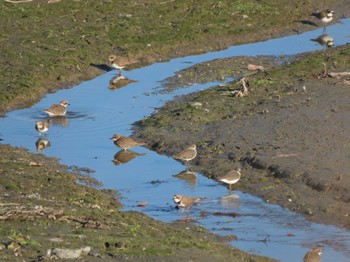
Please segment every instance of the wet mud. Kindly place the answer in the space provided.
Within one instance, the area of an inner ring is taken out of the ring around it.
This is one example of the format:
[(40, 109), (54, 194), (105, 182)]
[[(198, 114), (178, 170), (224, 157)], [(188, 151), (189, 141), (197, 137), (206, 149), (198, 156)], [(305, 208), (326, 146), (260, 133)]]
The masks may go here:
[[(294, 4), (290, 2), (242, 4), (230, 1), (213, 4), (206, 0), (203, 9), (198, 3), (165, 1), (147, 1), (131, 2), (120, 6), (117, 14), (114, 1), (91, 2), (87, 5), (80, 1), (60, 1), (49, 5), (46, 0), (39, 0), (26, 3), (14, 4), (3, 1), (0, 5), (2, 26), (0, 32), (1, 51), (0, 76), (0, 113), (31, 106), (47, 93), (72, 86), (110, 70), (106, 60), (110, 53), (140, 58), (140, 66), (172, 58), (227, 48), (231, 45), (259, 41), (314, 29), (319, 25), (311, 22), (310, 13), (319, 7), (319, 1), (314, 1)], [(194, 163), (194, 168), (213, 178), (237, 164), (242, 165), (244, 174), (238, 189), (262, 196), (269, 202), (275, 202), (302, 213), (313, 219), (350, 227), (346, 221), (349, 200), (347, 171), (343, 153), (347, 146), (343, 139), (348, 130), (343, 117), (349, 104), (330, 103), (346, 99), (346, 84), (337, 79), (307, 79), (300, 82), (300, 76), (278, 82), (265, 72), (260, 72), (257, 79), (250, 78), (253, 94), (239, 100), (230, 95), (239, 84), (235, 83), (210, 90), (202, 94), (193, 94), (162, 109), (161, 113), (172, 117), (170, 123), (155, 116), (140, 125), (145, 129), (135, 135), (146, 137), (156, 129), (160, 139), (149, 138), (152, 147), (162, 153), (172, 154), (189, 142), (196, 142), (199, 149), (199, 156)], [(5, 145), (0, 145), (1, 203), (1, 235), (0, 256), (3, 261), (38, 260), (45, 258), (47, 249), (52, 247), (79, 248), (88, 245), (94, 250), (84, 261), (109, 261), (122, 260), (145, 261), (175, 261), (191, 259), (195, 261), (269, 261), (271, 260), (242, 252), (223, 244), (226, 240), (210, 234), (190, 223), (176, 223), (172, 226), (157, 222), (138, 213), (118, 211), (119, 206), (115, 192), (96, 190), (99, 185), (76, 174), (72, 175), (56, 160)], [(350, 8), (347, 1), (329, 0), (339, 17), (348, 17)], [(224, 66), (215, 77), (220, 80), (228, 75), (244, 75), (247, 70), (240, 67), (234, 72)], [(110, 84), (111, 89), (121, 88), (130, 79), (115, 79)], [(303, 127), (303, 123), (313, 127), (311, 146), (307, 148), (310, 130)], [(116, 165), (128, 160), (128, 156), (116, 155)], [(49, 145), (40, 140), (37, 147), (42, 149)], [(174, 83), (166, 86), (174, 89), (179, 83), (173, 78)], [(76, 180), (88, 183), (89, 187), (77, 184)], [(330, 135), (335, 143), (329, 144), (330, 139), (320, 134)], [(276, 82), (281, 86), (281, 90), (274, 92)], [(201, 101), (198, 108), (191, 103), (196, 100)], [(341, 122), (344, 128), (332, 129), (332, 124), (338, 127)], [(297, 133), (305, 140), (295, 141)], [(303, 84), (308, 88), (306, 93), (301, 92)], [(271, 60), (265, 67), (277, 65)], [(319, 64), (315, 73), (323, 73)], [(185, 21), (179, 14), (187, 14)], [(304, 115), (304, 108), (311, 109)], [(324, 122), (330, 123), (325, 129)], [(199, 141), (198, 134), (204, 135)], [(299, 126), (296, 130), (289, 126)], [(193, 84), (193, 78), (187, 84)], [(313, 102), (326, 104), (321, 106)]]
[[(265, 58), (255, 57), (255, 64), (274, 67), (246, 76), (249, 81), (248, 95), (244, 97), (233, 96), (235, 90), (240, 89), (241, 84), (239, 80), (180, 98), (166, 105), (149, 118), (135, 124), (135, 136), (149, 142), (149, 147), (161, 154), (171, 155), (190, 144), (195, 143), (198, 148), (198, 157), (192, 161), (192, 169), (200, 172), (213, 179), (238, 166), (242, 167), (242, 178), (234, 188), (263, 197), (268, 203), (277, 203), (314, 221), (333, 224), (349, 229), (350, 191), (349, 161), (350, 144), (348, 140), (350, 130), (349, 77), (331, 77), (329, 73), (348, 71), (350, 47), (346, 46), (299, 56), (294, 62), (276, 66), (274, 58), (268, 64)], [(181, 76), (181, 84), (190, 83), (194, 80), (193, 72), (197, 70), (197, 77), (210, 75), (207, 70), (215, 71), (216, 63), (201, 65), (176, 74)], [(252, 60), (240, 58), (240, 67), (247, 67)], [(173, 86), (174, 79), (169, 79), (169, 86)], [(237, 62), (239, 58), (232, 58), (231, 63)]]

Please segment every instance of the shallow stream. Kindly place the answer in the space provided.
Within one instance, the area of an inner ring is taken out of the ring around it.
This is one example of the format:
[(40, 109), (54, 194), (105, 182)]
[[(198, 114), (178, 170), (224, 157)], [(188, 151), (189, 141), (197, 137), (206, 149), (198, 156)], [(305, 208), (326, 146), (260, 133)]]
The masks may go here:
[[(234, 246), (253, 253), (264, 255), (284, 261), (301, 261), (305, 253), (317, 244), (324, 248), (323, 261), (350, 261), (350, 232), (333, 226), (311, 223), (299, 215), (288, 211), (276, 205), (269, 204), (254, 196), (237, 191), (229, 192), (226, 187), (197, 173), (190, 178), (184, 179), (174, 176), (187, 169), (181, 163), (163, 155), (159, 155), (143, 147), (134, 148), (129, 155), (132, 159), (124, 164), (118, 149), (109, 138), (115, 133), (127, 136), (131, 134), (131, 126), (134, 122), (145, 118), (174, 97), (214, 86), (222, 82), (213, 82), (174, 89), (169, 93), (160, 91), (162, 81), (179, 71), (197, 63), (234, 56), (281, 55), (290, 55), (327, 48), (311, 40), (322, 34), (322, 28), (314, 31), (262, 42), (237, 46), (221, 51), (175, 59), (168, 62), (158, 63), (142, 68), (124, 72), (124, 76), (135, 81), (122, 88), (114, 90), (109, 89), (109, 82), (117, 72), (112, 71), (69, 89), (50, 94), (30, 108), (11, 112), (0, 120), (0, 139), (1, 143), (24, 147), (35, 153), (39, 144), (49, 140), (49, 146), (41, 151), (46, 155), (60, 158), (63, 164), (88, 168), (97, 171), (90, 174), (102, 183), (105, 188), (116, 189), (120, 194), (125, 210), (139, 210), (156, 219), (168, 222), (181, 219), (184, 215), (173, 207), (172, 196), (177, 193), (194, 196), (202, 196), (207, 198), (200, 204), (193, 207), (190, 213), (191, 220), (213, 232), (224, 235), (236, 235), (238, 239), (230, 243)], [(53, 122), (48, 135), (39, 137), (34, 127), (34, 122), (47, 118), (42, 111), (63, 98), (71, 103), (67, 117), (57, 119)], [(333, 36), (336, 46), (345, 44), (350, 41), (350, 19), (344, 19), (341, 23), (327, 28), (328, 35)], [(144, 201), (148, 203), (144, 206), (138, 206)]]

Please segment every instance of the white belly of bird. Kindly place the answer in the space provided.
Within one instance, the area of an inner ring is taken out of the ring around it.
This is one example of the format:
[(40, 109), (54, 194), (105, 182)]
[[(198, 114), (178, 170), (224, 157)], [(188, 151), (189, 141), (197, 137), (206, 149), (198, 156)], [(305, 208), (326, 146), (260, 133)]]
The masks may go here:
[(43, 133), (48, 131), (48, 128), (46, 127), (44, 128), (39, 132)]
[(221, 179), (220, 181), (225, 183), (228, 184), (233, 184), (237, 183), (239, 179), (231, 180), (225, 179)]
[(327, 23), (331, 21), (333, 17), (325, 17), (320, 20), (324, 23)]

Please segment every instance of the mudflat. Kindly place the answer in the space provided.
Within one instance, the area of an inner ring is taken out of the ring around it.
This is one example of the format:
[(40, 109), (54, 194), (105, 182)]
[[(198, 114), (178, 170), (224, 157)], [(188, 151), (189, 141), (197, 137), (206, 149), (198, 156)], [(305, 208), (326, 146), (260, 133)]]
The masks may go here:
[[(193, 82), (192, 72), (196, 71), (199, 83), (201, 76), (209, 76), (206, 70), (210, 70), (214, 78), (222, 77), (222, 64), (228, 63), (231, 71), (233, 62), (240, 68), (247, 68), (253, 58), (256, 64), (268, 69), (246, 76), (242, 84), (242, 79), (220, 86), (186, 96), (169, 103), (152, 116), (137, 123), (135, 127), (135, 135), (148, 141), (151, 147), (161, 153), (170, 155), (187, 145), (193, 143), (197, 145), (198, 157), (194, 162), (196, 170), (213, 179), (238, 166), (242, 166), (242, 176), (235, 188), (262, 197), (270, 203), (277, 203), (314, 221), (334, 224), (349, 229), (350, 192), (349, 159), (350, 142), (348, 138), (350, 134), (349, 65), (350, 46), (344, 46), (306, 54), (283, 66), (275, 66), (275, 58), (271, 58), (269, 63), (266, 57), (227, 59), (221, 63), (217, 60), (210, 66), (206, 63), (178, 73), (181, 77), (181, 84), (186, 85), (186, 81)], [(237, 91), (242, 91), (242, 85), (246, 85), (248, 90), (246, 96), (237, 96)], [(168, 82), (175, 87), (177, 75)], [(220, 69), (215, 71), (215, 65), (220, 65)]]
[[(136, 58), (141, 62), (133, 66), (141, 66), (175, 57), (222, 49), (231, 45), (259, 41), (314, 29), (319, 25), (309, 15), (319, 8), (319, 1), (293, 3), (289, 1), (272, 1), (246, 3), (234, 1), (162, 1), (146, 0), (121, 3), (117, 1), (56, 1), (35, 0), (27, 2), (5, 1), (0, 2), (0, 46), (0, 113), (30, 106), (46, 94), (87, 80), (112, 69), (108, 64), (108, 55), (113, 54)], [(348, 145), (342, 140), (347, 129), (342, 117), (346, 109), (346, 81), (326, 77), (320, 63), (313, 66), (314, 72), (300, 73), (306, 69), (288, 68), (291, 78), (283, 82), (277, 69), (265, 71), (249, 78), (251, 88), (247, 97), (239, 98), (231, 97), (232, 91), (241, 85), (236, 83), (192, 95), (161, 110), (165, 120), (168, 114), (165, 109), (178, 104), (177, 112), (171, 112), (173, 127), (181, 126), (176, 133), (185, 131), (186, 137), (181, 143), (168, 137), (170, 124), (157, 115), (140, 124), (145, 129), (135, 135), (147, 137), (156, 126), (162, 137), (152, 145), (161, 152), (170, 153), (189, 141), (198, 143), (199, 153), (197, 168), (213, 179), (234, 164), (243, 164), (244, 174), (238, 188), (263, 196), (266, 200), (278, 203), (305, 214), (312, 219), (348, 226), (345, 221), (348, 199), (346, 164), (342, 154)], [(248, 254), (223, 244), (227, 240), (207, 233), (202, 229), (183, 222), (172, 225), (157, 222), (138, 213), (120, 211), (116, 192), (101, 191), (95, 181), (87, 181), (89, 176), (69, 172), (54, 159), (6, 145), (0, 145), (1, 237), (0, 254), (1, 260), (39, 260), (47, 256), (47, 250), (56, 247), (75, 250), (89, 246), (92, 250), (89, 256), (84, 256), (84, 261), (108, 260), (159, 261), (176, 261), (190, 258), (196, 261), (269, 261), (269, 259)], [(302, 125), (310, 123), (303, 118), (295, 135), (289, 128), (307, 107), (314, 108), (305, 115), (317, 127), (307, 149), (304, 143), (311, 131)], [(326, 60), (329, 69), (333, 66), (330, 61), (338, 61), (344, 71), (348, 48), (339, 48), (334, 60), (328, 51), (318, 54), (322, 61)], [(327, 4), (335, 10), (338, 18), (349, 16), (350, 4), (344, 0), (329, 0)], [(327, 135), (333, 135), (337, 144), (315, 133), (324, 129)], [(201, 100), (204, 108), (193, 108), (192, 101)], [(203, 129), (203, 140), (197, 141), (192, 137)], [(206, 96), (220, 98), (225, 102), (218, 106), (217, 100), (210, 101)], [(225, 72), (233, 73), (222, 61), (217, 61)], [(190, 122), (196, 123), (198, 131), (187, 126)], [(327, 142), (331, 146), (325, 151), (320, 150)], [(84, 186), (75, 182), (79, 179), (90, 185)], [(314, 100), (323, 103), (325, 107), (314, 104)], [(313, 153), (304, 158), (304, 150)], [(306, 161), (314, 156), (318, 161)], [(255, 139), (252, 130), (259, 133)], [(330, 125), (322, 125), (325, 119)], [(337, 125), (333, 130), (331, 124)]]

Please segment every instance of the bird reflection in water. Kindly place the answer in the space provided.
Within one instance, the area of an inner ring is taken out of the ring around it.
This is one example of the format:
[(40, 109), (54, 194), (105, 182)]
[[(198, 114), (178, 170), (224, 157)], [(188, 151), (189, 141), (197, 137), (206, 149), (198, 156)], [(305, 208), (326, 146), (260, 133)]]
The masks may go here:
[(311, 41), (318, 42), (320, 45), (328, 47), (333, 47), (334, 45), (334, 38), (331, 36), (327, 34), (323, 34), (314, 39), (311, 39)]
[(124, 164), (139, 156), (142, 156), (146, 154), (137, 153), (131, 150), (124, 150), (122, 149), (114, 155), (114, 159), (112, 160), (115, 165), (119, 165)]
[(137, 81), (133, 80), (121, 75), (119, 75), (114, 77), (110, 80), (109, 85), (110, 90), (115, 90), (123, 87), (129, 84), (130, 83), (135, 82)]
[(37, 152), (41, 152), (45, 149), (51, 146), (50, 141), (46, 138), (40, 138), (36, 141), (35, 146), (36, 144), (36, 150)]
[(174, 177), (184, 180), (193, 185), (196, 185), (197, 183), (197, 177), (196, 173), (187, 169), (173, 176)]
[(54, 116), (56, 117), (51, 117), (50, 120), (53, 125), (59, 125), (65, 128), (68, 127), (69, 123), (68, 117), (66, 116)]
[(232, 194), (230, 190), (230, 193), (227, 195), (220, 198), (220, 204), (224, 206), (235, 208), (240, 208), (240, 199), (239, 195), (235, 194)]

